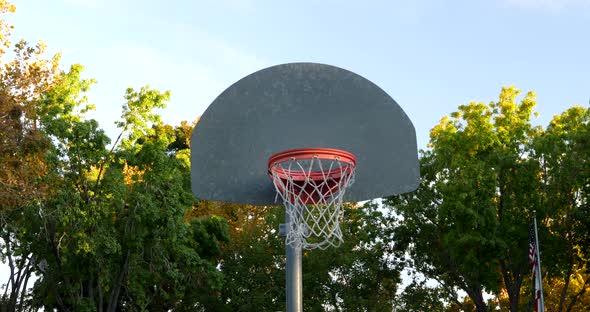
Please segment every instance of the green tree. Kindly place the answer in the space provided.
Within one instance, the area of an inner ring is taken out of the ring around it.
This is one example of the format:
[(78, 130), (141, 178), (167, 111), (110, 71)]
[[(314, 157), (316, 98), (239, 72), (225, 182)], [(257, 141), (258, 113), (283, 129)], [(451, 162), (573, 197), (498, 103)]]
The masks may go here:
[(396, 239), (400, 246), (405, 246), (416, 269), (427, 277), (436, 280), (446, 289), (460, 289), (466, 292), (473, 302), (478, 312), (489, 311), (483, 296), (484, 292), (497, 293), (504, 287), (508, 295), (509, 311), (517, 311), (521, 305), (520, 296), (522, 283), (530, 273), (527, 257), (528, 235), (528, 224), (534, 210), (541, 211), (540, 183), (537, 178), (539, 163), (531, 157), (533, 140), (542, 133), (540, 128), (531, 126), (530, 120), (535, 103), (535, 95), (531, 91), (517, 104), (516, 99), (519, 91), (511, 87), (502, 89), (499, 101), (487, 104), (474, 102), (460, 106), (458, 111), (443, 119), (432, 129), (429, 150), (422, 151), (421, 164), (422, 180), (419, 189), (413, 193), (389, 198), (384, 202), (403, 218), (396, 230)]
[(535, 156), (541, 165), (539, 176), (541, 181), (544, 207), (542, 218), (543, 231), (540, 235), (548, 245), (547, 252), (543, 253), (543, 263), (547, 278), (559, 285), (560, 292), (548, 291), (547, 306), (556, 311), (571, 311), (582, 308), (580, 303), (587, 292), (590, 281), (588, 269), (590, 256), (590, 162), (590, 108), (572, 107), (560, 115), (555, 116), (543, 134), (535, 142)]
[(56, 78), (56, 83), (31, 102), (32, 111), (38, 122), (37, 127), (47, 143), (43, 157), (47, 171), (37, 179), (49, 186), (46, 196), (30, 202), (19, 214), (26, 222), (20, 223), (23, 235), (11, 237), (22, 246), (27, 246), (30, 255), (28, 269), (40, 275), (26, 304), (32, 308), (57, 309), (61, 311), (170, 310), (194, 310), (203, 306), (202, 301), (209, 300), (222, 285), (222, 276), (215, 268), (219, 254), (219, 244), (228, 240), (227, 223), (222, 218), (210, 217), (186, 220), (185, 215), (196, 202), (190, 191), (188, 156), (184, 127), (175, 128), (163, 124), (152, 109), (164, 107), (170, 95), (145, 87), (138, 91), (127, 89), (121, 122), (116, 122), (122, 132), (109, 150), (109, 139), (95, 120), (85, 118), (85, 113), (92, 108), (84, 94), (94, 81), (81, 78), (82, 66), (75, 65)]
[(396, 310), (401, 311), (413, 312), (424, 311), (441, 312), (445, 311), (445, 306), (442, 299), (442, 295), (438, 289), (426, 286), (425, 283), (414, 280), (410, 284), (406, 286), (404, 290), (401, 294), (395, 301), (395, 306)]
[(359, 207), (347, 206), (345, 210), (341, 226), (344, 236), (344, 242), (337, 248), (332, 248), (310, 252), (304, 259), (304, 297), (309, 305), (311, 311), (323, 311), (327, 308), (336, 310), (353, 311), (392, 311), (394, 301), (400, 280), (401, 263), (396, 255), (399, 251), (393, 241), (395, 216), (381, 209), (379, 203), (375, 201), (370, 201)]
[(191, 218), (212, 215), (217, 215), (227, 220), (229, 224), (230, 241), (222, 246), (219, 267), (224, 279), (223, 287), (220, 291), (219, 297), (212, 298), (205, 307), (207, 311), (271, 311), (284, 310), (285, 294), (285, 274), (284, 239), (278, 235), (278, 226), (284, 219), (284, 208), (273, 206), (259, 207), (207, 201), (201, 201), (191, 213)]
[(467, 311), (474, 310), (473, 304), (470, 304), (464, 300), (462, 302), (458, 297), (456, 293), (449, 293), (448, 289), (438, 286), (430, 285), (421, 277), (414, 276), (412, 282), (404, 288), (395, 300), (395, 311), (419, 312), (421, 311), (444, 312)]
[[(399, 282), (399, 264), (394, 256), (395, 245), (390, 244), (393, 234), (391, 224), (393, 217), (381, 211), (376, 203), (370, 202), (361, 207), (347, 206), (341, 228), (344, 234), (344, 242), (340, 247), (323, 250), (304, 251), (303, 261), (304, 309), (308, 311), (323, 311), (327, 309), (354, 311), (391, 311)], [(285, 214), (283, 206), (256, 207), (252, 206), (202, 201), (192, 212), (193, 216), (201, 216), (215, 214), (227, 219), (230, 226), (230, 242), (223, 246), (220, 269), (224, 276), (224, 283), (219, 301), (211, 303), (206, 310), (217, 311), (270, 311), (285, 310), (285, 239), (278, 234), (279, 224), (284, 223)]]

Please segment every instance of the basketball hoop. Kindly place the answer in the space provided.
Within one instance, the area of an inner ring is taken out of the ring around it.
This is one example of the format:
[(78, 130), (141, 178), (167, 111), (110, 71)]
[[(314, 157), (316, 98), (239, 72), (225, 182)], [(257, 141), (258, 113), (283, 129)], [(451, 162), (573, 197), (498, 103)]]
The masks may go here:
[(342, 241), (342, 234), (339, 225), (343, 212), (342, 206), (344, 193), (354, 182), (356, 163), (355, 155), (342, 150), (326, 148), (306, 148), (289, 150), (278, 153), (270, 157), (268, 161), (268, 173), (285, 206), (288, 217), (288, 222), (286, 232), (286, 243), (294, 247), (300, 247), (306, 249), (325, 249), (330, 246), (338, 247)]

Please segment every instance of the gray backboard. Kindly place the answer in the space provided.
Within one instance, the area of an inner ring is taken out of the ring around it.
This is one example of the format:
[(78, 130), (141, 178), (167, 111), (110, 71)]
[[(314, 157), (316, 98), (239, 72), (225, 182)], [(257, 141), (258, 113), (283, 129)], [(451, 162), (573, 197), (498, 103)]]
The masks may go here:
[(235, 203), (258, 205), (280, 204), (276, 199), (275, 189), (268, 175), (267, 161), (271, 155), (288, 149), (312, 147), (321, 147), (341, 149), (354, 154), (357, 160), (357, 172), (356, 181), (346, 193), (345, 201), (353, 202), (399, 194), (415, 190), (419, 183), (419, 170), (415, 130), (410, 120), (397, 103), (383, 90), (368, 80), (352, 72), (333, 66), (314, 63), (291, 63), (266, 68), (245, 77), (229, 87), (213, 101), (201, 117), (193, 132), (191, 140), (192, 191), (197, 198)]

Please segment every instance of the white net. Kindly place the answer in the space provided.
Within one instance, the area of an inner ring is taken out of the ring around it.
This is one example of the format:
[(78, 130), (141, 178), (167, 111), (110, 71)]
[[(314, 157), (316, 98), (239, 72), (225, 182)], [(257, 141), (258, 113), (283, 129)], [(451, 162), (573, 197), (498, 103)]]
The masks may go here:
[(300, 247), (304, 249), (325, 249), (331, 246), (338, 247), (342, 241), (342, 233), (339, 225), (343, 215), (343, 197), (347, 188), (353, 184), (355, 175), (355, 163), (341, 161), (337, 156), (333, 159), (322, 159), (315, 156), (308, 159), (292, 159), (274, 164), (269, 171), (278, 194), (280, 195), (286, 208), (287, 217), (286, 232), (286, 243), (294, 247)]

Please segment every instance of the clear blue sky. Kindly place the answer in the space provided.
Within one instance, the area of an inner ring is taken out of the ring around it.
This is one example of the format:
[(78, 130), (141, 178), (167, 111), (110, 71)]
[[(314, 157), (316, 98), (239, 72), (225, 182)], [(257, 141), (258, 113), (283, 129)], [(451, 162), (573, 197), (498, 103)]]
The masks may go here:
[(295, 61), (321, 62), (349, 69), (369, 79), (385, 90), (402, 106), (416, 126), (419, 147), (426, 147), (429, 131), (442, 116), (473, 100), (487, 102), (495, 100), (503, 85), (514, 85), (523, 91), (534, 90), (538, 96), (538, 123), (546, 125), (553, 116), (574, 105), (588, 106), (590, 98), (590, 0), (533, 0), (445, 1), (441, 0), (387, 1), (264, 1), (242, 0), (178, 1), (59, 0), (31, 0), (17, 2), (17, 13), (9, 20), (16, 25), (14, 36), (32, 41), (43, 39), (54, 52), (62, 52), (64, 64), (80, 63), (86, 66), (86, 77), (98, 79), (89, 99), (98, 106), (93, 116), (114, 136), (113, 123), (119, 115), (125, 87), (138, 87), (147, 84), (159, 89), (172, 91), (173, 96), (168, 108), (162, 112), (164, 121), (171, 123), (197, 118), (220, 92), (243, 76), (268, 66)]

